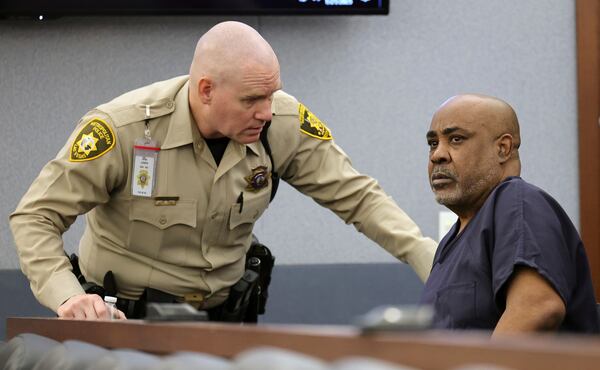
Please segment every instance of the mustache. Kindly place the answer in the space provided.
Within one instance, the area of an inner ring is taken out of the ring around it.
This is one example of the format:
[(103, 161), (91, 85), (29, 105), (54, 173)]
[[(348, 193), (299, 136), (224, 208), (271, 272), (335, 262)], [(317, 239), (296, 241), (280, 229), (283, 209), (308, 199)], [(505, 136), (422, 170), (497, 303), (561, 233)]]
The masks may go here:
[(457, 180), (457, 174), (449, 169), (441, 167), (434, 167), (431, 174), (430, 179), (431, 180), (442, 178), (448, 178), (453, 180)]

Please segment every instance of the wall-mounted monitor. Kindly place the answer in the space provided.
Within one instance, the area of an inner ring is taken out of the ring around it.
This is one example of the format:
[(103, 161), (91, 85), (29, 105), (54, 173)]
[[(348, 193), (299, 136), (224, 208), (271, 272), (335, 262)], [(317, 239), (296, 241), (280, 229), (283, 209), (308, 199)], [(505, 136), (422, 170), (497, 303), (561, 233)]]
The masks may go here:
[(274, 15), (278, 14), (291, 15), (371, 15), (375, 14), (384, 15), (389, 13), (389, 0), (0, 0), (0, 17), (32, 17), (37, 18), (41, 16), (50, 18), (65, 16), (131, 15)]

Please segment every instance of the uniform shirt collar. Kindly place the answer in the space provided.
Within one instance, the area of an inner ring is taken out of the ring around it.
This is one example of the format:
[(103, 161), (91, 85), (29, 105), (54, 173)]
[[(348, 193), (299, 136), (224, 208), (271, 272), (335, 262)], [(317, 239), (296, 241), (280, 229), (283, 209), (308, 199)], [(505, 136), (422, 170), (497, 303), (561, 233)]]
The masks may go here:
[(249, 143), (250, 144), (245, 144), (247, 148), (249, 148), (255, 155), (259, 155), (258, 140), (257, 142)]
[(189, 100), (188, 96), (189, 86), (189, 81), (184, 84), (175, 97), (175, 109), (171, 116), (168, 131), (161, 149), (169, 149), (193, 143), (193, 130), (196, 124), (189, 107)]

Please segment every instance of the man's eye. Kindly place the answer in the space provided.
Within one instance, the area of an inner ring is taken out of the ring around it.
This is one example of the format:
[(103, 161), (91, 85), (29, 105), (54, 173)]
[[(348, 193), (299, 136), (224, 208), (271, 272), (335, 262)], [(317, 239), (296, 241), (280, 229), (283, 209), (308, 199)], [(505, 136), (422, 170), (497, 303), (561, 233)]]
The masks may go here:
[(242, 99), (243, 103), (247, 105), (248, 106), (252, 106), (257, 103), (260, 102), (265, 99), (269, 99), (265, 97), (249, 97), (247, 98)]
[(432, 149), (436, 148), (438, 144), (438, 142), (433, 140), (429, 140), (431, 141), (428, 141), (428, 147), (429, 145), (430, 149)]
[(453, 143), (461, 143), (464, 139), (463, 137), (459, 136), (455, 136), (450, 139), (450, 141)]

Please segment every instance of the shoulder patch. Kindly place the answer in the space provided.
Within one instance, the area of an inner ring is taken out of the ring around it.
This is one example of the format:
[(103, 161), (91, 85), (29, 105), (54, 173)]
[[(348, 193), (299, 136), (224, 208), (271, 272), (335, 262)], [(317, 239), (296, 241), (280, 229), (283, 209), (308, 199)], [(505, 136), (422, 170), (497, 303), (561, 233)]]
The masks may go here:
[(70, 151), (69, 161), (74, 162), (81, 162), (95, 159), (109, 152), (115, 145), (116, 139), (114, 133), (109, 125), (104, 121), (98, 118), (93, 118), (80, 130), (73, 142)]
[(301, 103), (299, 103), (299, 120), (301, 124), (300, 131), (312, 137), (317, 138), (323, 140), (331, 140), (332, 138), (330, 131), (323, 122), (322, 122), (311, 112)]

